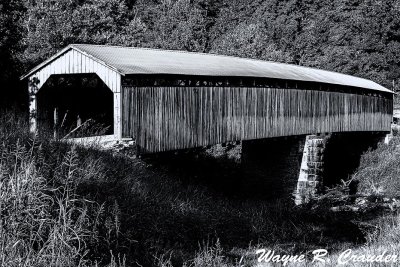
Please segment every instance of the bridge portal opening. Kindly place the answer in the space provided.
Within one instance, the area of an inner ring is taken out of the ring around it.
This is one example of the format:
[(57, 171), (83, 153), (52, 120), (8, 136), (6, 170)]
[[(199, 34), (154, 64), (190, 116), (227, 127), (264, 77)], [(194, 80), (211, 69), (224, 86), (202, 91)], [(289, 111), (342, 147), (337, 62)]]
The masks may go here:
[(37, 117), (40, 134), (49, 135), (54, 135), (55, 138), (62, 138), (85, 137), (106, 135), (110, 135), (114, 133), (113, 124), (113, 93), (96, 74), (83, 74), (81, 75), (52, 75), (46, 82), (37, 94)]

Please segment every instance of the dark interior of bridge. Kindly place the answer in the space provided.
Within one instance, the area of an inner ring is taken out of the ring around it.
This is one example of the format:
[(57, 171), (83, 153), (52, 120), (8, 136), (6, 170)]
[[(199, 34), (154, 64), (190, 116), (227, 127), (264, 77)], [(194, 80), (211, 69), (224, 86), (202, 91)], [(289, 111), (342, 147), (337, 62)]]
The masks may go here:
[(103, 82), (98, 76), (94, 74), (88, 75), (55, 75), (51, 76), (37, 94), (37, 108), (38, 124), (41, 134), (48, 134), (53, 135), (57, 138), (70, 137), (83, 137), (113, 134), (113, 93)]

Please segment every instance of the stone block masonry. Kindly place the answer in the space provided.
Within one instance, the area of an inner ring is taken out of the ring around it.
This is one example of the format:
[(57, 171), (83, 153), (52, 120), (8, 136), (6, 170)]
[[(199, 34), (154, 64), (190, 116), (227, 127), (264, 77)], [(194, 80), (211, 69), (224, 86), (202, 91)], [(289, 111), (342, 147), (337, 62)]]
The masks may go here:
[(309, 135), (304, 135), (243, 141), (242, 146), (241, 162), (243, 173), (242, 190), (249, 192), (251, 196), (267, 198), (282, 198), (294, 200), (296, 204), (306, 203), (313, 197), (323, 192), (326, 186), (330, 187), (338, 184), (342, 180), (348, 180), (359, 166), (361, 155), (370, 148), (375, 148), (379, 142), (383, 142), (386, 132), (350, 132), (348, 133), (333, 133)]
[(340, 183), (341, 180), (348, 180), (358, 167), (362, 154), (371, 148), (373, 149), (377, 147), (378, 143), (383, 141), (386, 135), (386, 132), (350, 132), (348, 133), (332, 133), (324, 135), (310, 135), (306, 137), (305, 142), (300, 170), (298, 178), (297, 187), (294, 192), (295, 203), (300, 204), (308, 202), (311, 198), (323, 192), (325, 186), (330, 187)]
[(296, 204), (301, 204), (309, 201), (309, 199), (322, 191), (323, 187), (324, 159), (324, 154), (327, 142), (329, 135), (317, 136), (319, 135), (310, 135), (306, 137), (305, 144), (303, 149), (303, 153), (299, 176), (296, 189), (294, 195)]

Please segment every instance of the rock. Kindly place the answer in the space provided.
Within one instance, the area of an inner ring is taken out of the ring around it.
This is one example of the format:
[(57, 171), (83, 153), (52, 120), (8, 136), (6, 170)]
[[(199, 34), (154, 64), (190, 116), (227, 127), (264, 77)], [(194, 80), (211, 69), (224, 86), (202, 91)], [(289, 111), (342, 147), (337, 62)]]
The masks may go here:
[(358, 205), (365, 205), (367, 202), (368, 201), (364, 198), (358, 198), (355, 200), (355, 204)]

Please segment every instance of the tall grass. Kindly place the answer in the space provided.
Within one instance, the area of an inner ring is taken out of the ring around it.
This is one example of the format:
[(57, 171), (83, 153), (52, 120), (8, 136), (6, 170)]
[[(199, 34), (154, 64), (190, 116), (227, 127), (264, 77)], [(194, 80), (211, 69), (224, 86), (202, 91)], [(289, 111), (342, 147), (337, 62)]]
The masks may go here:
[[(33, 138), (29, 134), (26, 120), (11, 114), (0, 118), (0, 266), (187, 266), (255, 266), (254, 253), (257, 248), (269, 248), (288, 253), (300, 253), (327, 246), (334, 252), (342, 249), (371, 243), (377, 238), (386, 238), (388, 246), (397, 240), (397, 235), (382, 237), (384, 231), (398, 228), (395, 218), (373, 222), (375, 226), (366, 232), (362, 228), (365, 218), (350, 212), (333, 212), (328, 208), (295, 207), (292, 203), (279, 200), (249, 199), (233, 195), (231, 191), (239, 186), (225, 192), (220, 185), (214, 186), (215, 180), (223, 173), (222, 184), (238, 182), (230, 178), (240, 169), (234, 159), (224, 159), (222, 168), (218, 161), (211, 162), (216, 173), (210, 170), (210, 159), (194, 155), (185, 157), (168, 155), (167, 159), (133, 159), (117, 154), (99, 150), (94, 147), (84, 148), (64, 143)], [(395, 179), (388, 179), (396, 170), (396, 140), (392, 146), (379, 148), (365, 155), (357, 177), (370, 177), (364, 183), (373, 183), (376, 188), (390, 188)], [(387, 174), (386, 187), (380, 185), (383, 174)], [(371, 186), (365, 186), (366, 193), (371, 192)], [(367, 169), (377, 163), (377, 168)], [(372, 223), (368, 217), (367, 224)]]
[(88, 244), (97, 242), (96, 229), (99, 225), (99, 215), (102, 211), (98, 204), (77, 195), (77, 180), (88, 170), (82, 171), (80, 166), (77, 152), (75, 147), (67, 147), (62, 144), (39, 140), (30, 137), (26, 121), (11, 114), (1, 116), (0, 139), (0, 184), (0, 266), (92, 266), (98, 262), (88, 259)]

